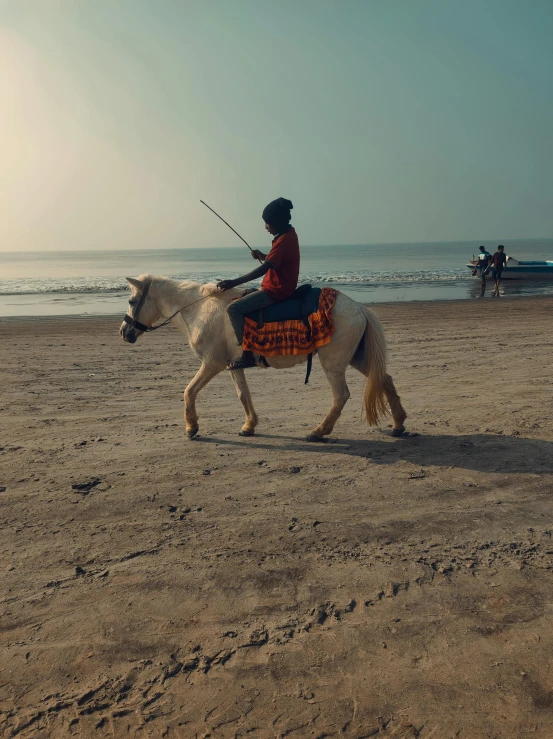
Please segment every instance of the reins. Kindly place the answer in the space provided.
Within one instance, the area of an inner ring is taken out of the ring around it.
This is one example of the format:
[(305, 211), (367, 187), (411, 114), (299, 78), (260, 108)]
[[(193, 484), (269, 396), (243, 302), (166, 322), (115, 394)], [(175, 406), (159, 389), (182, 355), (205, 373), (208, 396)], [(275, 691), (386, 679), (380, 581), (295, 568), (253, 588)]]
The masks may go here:
[[(144, 284), (141, 294), (132, 316), (125, 314), (123, 321), (132, 328), (136, 328), (144, 333), (148, 332), (152, 332), (168, 324), (173, 318), (186, 309), (204, 300), (217, 294), (217, 291), (212, 292), (180, 308), (176, 311), (168, 318), (156, 326), (147, 326), (139, 321), (137, 317), (147, 298), (152, 280), (147, 280)], [(312, 369), (313, 351), (307, 355), (307, 367), (305, 380), (305, 384), (308, 384), (309, 379)], [(264, 357), (260, 356), (262, 362), (268, 367), (270, 366)], [(307, 316), (303, 316), (304, 323), (310, 328), (309, 324), (307, 320)], [(181, 316), (187, 326), (184, 316)]]
[(191, 306), (217, 294), (216, 291), (202, 297), (180, 308), (168, 318), (156, 326), (147, 326), (138, 321), (138, 317), (140, 310), (144, 304), (148, 294), (151, 284), (151, 280), (147, 280), (145, 284), (136, 307), (133, 311), (133, 316), (125, 315), (123, 321), (131, 326), (131, 328), (136, 328), (143, 332), (152, 332), (166, 325), (176, 316), (184, 310)]

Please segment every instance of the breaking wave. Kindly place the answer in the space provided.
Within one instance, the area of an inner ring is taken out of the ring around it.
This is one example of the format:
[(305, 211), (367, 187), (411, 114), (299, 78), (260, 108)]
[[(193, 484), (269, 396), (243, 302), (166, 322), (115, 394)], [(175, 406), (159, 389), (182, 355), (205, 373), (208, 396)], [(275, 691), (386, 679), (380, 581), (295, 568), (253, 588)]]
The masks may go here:
[[(322, 272), (304, 273), (300, 274), (300, 283), (343, 285), (355, 285), (359, 287), (367, 287), (390, 284), (429, 283), (435, 282), (454, 281), (470, 277), (470, 273), (465, 269), (452, 269), (437, 271), (398, 271), (326, 273)], [(71, 277), (73, 278), (21, 279), (0, 280), (0, 295), (26, 295), (58, 293), (63, 294), (90, 294), (127, 292), (128, 284), (123, 277), (96, 278), (92, 277)], [(176, 279), (192, 279), (199, 282), (211, 282), (236, 275), (236, 273), (222, 271), (185, 275), (171, 275)]]

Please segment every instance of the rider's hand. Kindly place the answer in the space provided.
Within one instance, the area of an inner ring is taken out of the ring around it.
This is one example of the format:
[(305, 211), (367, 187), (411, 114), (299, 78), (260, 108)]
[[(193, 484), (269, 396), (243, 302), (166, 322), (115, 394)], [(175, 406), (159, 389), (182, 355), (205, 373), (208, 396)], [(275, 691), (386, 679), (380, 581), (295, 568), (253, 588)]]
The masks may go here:
[(263, 261), (264, 260), (266, 255), (264, 254), (260, 251), (256, 249), (251, 251), (252, 258)]
[(217, 285), (217, 289), (221, 291), (225, 291), (230, 289), (234, 287), (235, 285), (235, 281), (231, 279), (226, 279), (228, 280), (223, 280), (218, 282)]

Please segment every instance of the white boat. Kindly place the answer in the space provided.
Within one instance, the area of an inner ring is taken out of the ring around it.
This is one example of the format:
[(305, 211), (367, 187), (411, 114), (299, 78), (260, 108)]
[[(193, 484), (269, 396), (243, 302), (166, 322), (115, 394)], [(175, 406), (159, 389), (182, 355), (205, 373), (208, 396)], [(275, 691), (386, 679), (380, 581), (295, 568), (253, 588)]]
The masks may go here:
[[(535, 261), (520, 261), (512, 257), (508, 257), (507, 267), (502, 270), (501, 280), (525, 280), (546, 281), (553, 280), (553, 260)], [(467, 267), (473, 272), (477, 262), (474, 258), (474, 261), (467, 263)], [(491, 268), (487, 276), (491, 279)], [(478, 271), (476, 277), (481, 277)]]

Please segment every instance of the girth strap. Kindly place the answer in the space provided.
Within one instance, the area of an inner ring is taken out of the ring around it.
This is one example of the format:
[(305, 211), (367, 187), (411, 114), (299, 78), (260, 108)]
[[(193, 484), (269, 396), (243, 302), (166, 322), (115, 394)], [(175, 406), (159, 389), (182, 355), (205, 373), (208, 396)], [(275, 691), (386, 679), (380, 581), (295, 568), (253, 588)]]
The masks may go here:
[[(312, 351), (307, 357), (307, 363), (306, 374), (304, 384), (308, 384), (309, 379), (312, 371), (313, 355)], [(265, 357), (261, 355), (258, 355), (261, 362), (266, 368), (271, 368)]]
[(309, 378), (312, 370), (313, 356), (313, 352), (312, 352), (308, 355), (307, 360), (307, 364), (306, 375), (304, 384), (308, 384)]

